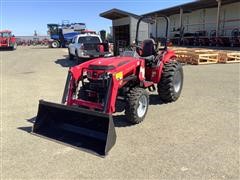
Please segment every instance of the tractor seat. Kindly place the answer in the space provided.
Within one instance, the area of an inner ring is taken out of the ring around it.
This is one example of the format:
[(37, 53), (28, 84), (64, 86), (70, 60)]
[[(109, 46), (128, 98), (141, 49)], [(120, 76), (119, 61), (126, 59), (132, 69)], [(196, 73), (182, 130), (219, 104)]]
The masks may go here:
[(148, 64), (154, 62), (156, 53), (155, 48), (155, 41), (152, 39), (147, 39), (143, 41), (142, 52), (141, 58), (144, 59), (145, 59), (146, 63)]
[(143, 41), (143, 44), (142, 49), (143, 53), (142, 53), (141, 57), (146, 57), (151, 56), (156, 54), (155, 47), (155, 41), (152, 39), (147, 39)]

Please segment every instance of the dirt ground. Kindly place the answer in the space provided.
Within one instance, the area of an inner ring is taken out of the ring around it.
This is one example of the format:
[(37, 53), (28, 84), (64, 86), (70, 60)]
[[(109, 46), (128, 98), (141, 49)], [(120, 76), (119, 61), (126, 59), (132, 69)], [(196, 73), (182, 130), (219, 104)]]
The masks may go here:
[(109, 155), (103, 158), (30, 134), (33, 119), (36, 115), (39, 99), (56, 102), (60, 102), (63, 90), (68, 67), (75, 64), (68, 61), (66, 49), (52, 49), (37, 47), (20, 47), (15, 51), (0, 51), (1, 75), (1, 163), (1, 179), (8, 179), (129, 179), (239, 179), (239, 112), (240, 106), (239, 102), (240, 86), (240, 64), (218, 64), (193, 66), (189, 65), (184, 66), (185, 79), (181, 97), (177, 102), (168, 104), (161, 104), (156, 94), (150, 94), (150, 107), (144, 122), (137, 125), (131, 126), (124, 121), (124, 116), (120, 115), (114, 117), (117, 136), (117, 141)]

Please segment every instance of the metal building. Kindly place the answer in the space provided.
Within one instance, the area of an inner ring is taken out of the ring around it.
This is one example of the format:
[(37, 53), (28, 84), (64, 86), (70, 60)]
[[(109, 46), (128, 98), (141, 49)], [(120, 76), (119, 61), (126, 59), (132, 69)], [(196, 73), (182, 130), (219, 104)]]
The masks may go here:
[[(117, 9), (112, 9), (110, 10), (100, 14), (100, 16), (108, 19), (112, 20), (112, 26), (114, 45), (114, 53), (118, 55), (118, 50), (122, 48), (127, 47), (134, 41), (136, 34), (136, 26), (137, 22), (140, 17), (138, 15), (124, 11)], [(142, 40), (148, 38), (150, 32), (149, 31), (149, 24), (146, 22), (142, 22), (139, 31), (139, 36), (140, 40)]]
[[(193, 2), (180, 5), (148, 13), (143, 15), (157, 16), (158, 14), (163, 14), (168, 16), (170, 20), (169, 37), (167, 37), (176, 43), (182, 42), (190, 44), (185, 45), (194, 45), (190, 43), (190, 42), (196, 34), (209, 41), (208, 44), (210, 46), (209, 39), (212, 37), (217, 38), (221, 40), (223, 46), (230, 45), (230, 41), (233, 36), (239, 38), (240, 36), (240, 0), (198, 0)], [(116, 41), (119, 40), (118, 30), (119, 26), (123, 25), (127, 25), (126, 29), (122, 29), (122, 35), (130, 41), (130, 42), (134, 40), (135, 31), (134, 27), (139, 16), (134, 14), (123, 11), (116, 9), (111, 10), (100, 14), (100, 16), (112, 20), (113, 30), (114, 28), (113, 35)], [(157, 38), (161, 39), (164, 35), (164, 29), (165, 24), (161, 18), (158, 17), (157, 28), (155, 24), (151, 25), (146, 24), (143, 28), (140, 37), (145, 38), (151, 34)]]

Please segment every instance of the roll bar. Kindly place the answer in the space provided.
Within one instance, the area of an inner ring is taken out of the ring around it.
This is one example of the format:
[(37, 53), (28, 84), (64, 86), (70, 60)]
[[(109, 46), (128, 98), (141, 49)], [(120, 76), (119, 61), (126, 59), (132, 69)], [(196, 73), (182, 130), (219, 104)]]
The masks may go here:
[[(155, 18), (159, 17), (163, 17), (166, 21), (166, 25), (165, 38), (166, 40), (164, 45), (164, 49), (167, 49), (167, 39), (168, 35), (169, 21), (170, 21), (168, 17), (165, 15), (159, 15), (156, 17)], [(136, 36), (135, 41), (136, 45), (138, 45), (138, 37), (140, 22), (144, 20), (144, 19), (151, 18), (153, 17), (151, 16), (141, 16), (138, 21), (137, 24), (136, 32)]]

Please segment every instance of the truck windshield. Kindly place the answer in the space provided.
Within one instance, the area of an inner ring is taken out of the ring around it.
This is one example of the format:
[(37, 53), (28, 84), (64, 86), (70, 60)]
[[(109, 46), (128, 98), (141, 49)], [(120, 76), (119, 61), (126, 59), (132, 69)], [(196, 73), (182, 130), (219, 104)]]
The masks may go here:
[(59, 30), (58, 25), (48, 25), (48, 31), (50, 35), (54, 35), (59, 33)]
[(10, 33), (6, 32), (2, 32), (4, 33), (0, 33), (0, 36), (3, 37), (10, 37)]
[(85, 36), (83, 37), (79, 37), (78, 42), (79, 43), (84, 43), (82, 44), (87, 43), (100, 43), (100, 39), (98, 37), (92, 36)]

